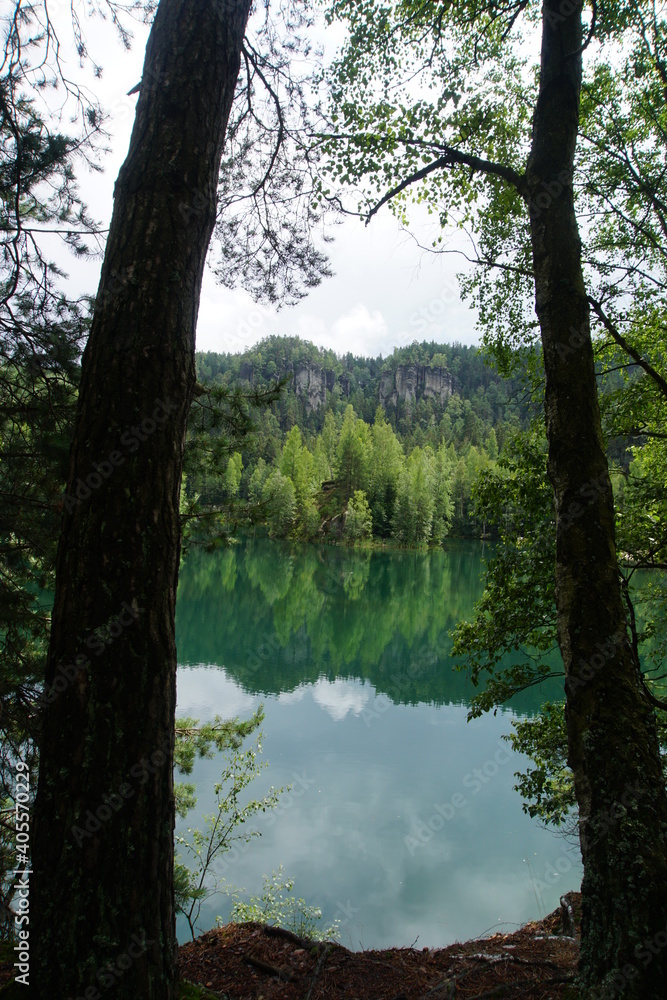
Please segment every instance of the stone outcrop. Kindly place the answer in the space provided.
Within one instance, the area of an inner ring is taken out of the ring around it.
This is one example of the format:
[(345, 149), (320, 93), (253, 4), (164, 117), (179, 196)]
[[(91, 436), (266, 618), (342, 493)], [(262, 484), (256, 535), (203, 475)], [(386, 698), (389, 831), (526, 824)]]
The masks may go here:
[(293, 387), (297, 396), (305, 399), (307, 414), (326, 404), (326, 392), (333, 390), (335, 382), (335, 373), (331, 370), (325, 370), (315, 365), (302, 363), (297, 366), (294, 373)]
[[(379, 380), (379, 402), (383, 409), (394, 409), (400, 404), (410, 407), (421, 399), (433, 399), (444, 406), (454, 390), (452, 374), (445, 368), (420, 364), (398, 365), (395, 371), (387, 370), (381, 373)], [(313, 362), (299, 362), (292, 367), (288, 361), (278, 375), (283, 375), (291, 369), (294, 375), (288, 389), (304, 402), (306, 414), (310, 414), (327, 404), (327, 392), (331, 393), (338, 384), (342, 398), (350, 398), (350, 376), (345, 370), (337, 376), (334, 370), (325, 368)], [(255, 374), (252, 362), (242, 361), (239, 374), (240, 378), (253, 384)]]
[[(304, 362), (297, 364), (293, 369), (293, 379), (290, 386), (298, 398), (305, 399), (306, 413), (310, 413), (326, 404), (326, 391), (332, 392), (336, 382), (336, 376), (334, 370), (326, 370), (317, 365)], [(253, 384), (255, 375), (253, 363), (244, 360), (240, 365), (239, 378)], [(277, 374), (281, 376), (290, 371), (291, 366), (287, 366)]]
[(399, 401), (410, 406), (420, 399), (437, 399), (443, 406), (453, 391), (452, 375), (444, 368), (413, 364), (411, 365), (399, 365), (395, 371), (386, 371), (382, 373), (379, 390), (380, 403), (384, 409), (397, 406)]

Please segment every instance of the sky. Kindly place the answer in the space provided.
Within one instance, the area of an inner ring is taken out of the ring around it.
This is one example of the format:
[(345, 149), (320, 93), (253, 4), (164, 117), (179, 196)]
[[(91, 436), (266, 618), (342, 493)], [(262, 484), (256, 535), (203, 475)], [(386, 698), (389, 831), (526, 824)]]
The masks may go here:
[[(361, 220), (348, 219), (330, 230), (335, 239), (329, 250), (333, 277), (325, 280), (296, 306), (282, 309), (256, 304), (243, 289), (228, 290), (218, 285), (209, 269), (204, 276), (197, 333), (197, 350), (239, 352), (271, 334), (295, 335), (341, 354), (349, 352), (362, 356), (388, 356), (394, 348), (425, 339), (446, 342), (478, 343), (474, 313), (460, 299), (456, 274), (466, 262), (457, 254), (433, 254), (420, 250), (413, 237), (401, 230), (387, 206), (366, 227)], [(107, 225), (111, 215), (113, 183), (127, 151), (137, 97), (126, 94), (140, 79), (147, 29), (137, 24), (131, 50), (124, 51), (109, 23), (88, 22), (86, 33), (89, 53), (104, 68), (100, 79), (87, 78), (109, 115), (110, 151), (101, 161), (103, 173), (93, 173), (82, 165), (76, 170), (80, 189), (93, 217)], [(74, 293), (95, 293), (101, 261), (83, 263), (61, 254), (58, 262), (69, 275), (68, 290)], [(414, 221), (414, 233), (423, 245), (433, 239), (424, 213)], [(63, 19), (61, 35), (67, 38), (67, 0), (52, 0), (49, 11)], [(65, 56), (69, 73), (78, 80), (87, 79), (74, 53)], [(445, 245), (450, 249), (465, 248), (464, 238), (455, 236)]]

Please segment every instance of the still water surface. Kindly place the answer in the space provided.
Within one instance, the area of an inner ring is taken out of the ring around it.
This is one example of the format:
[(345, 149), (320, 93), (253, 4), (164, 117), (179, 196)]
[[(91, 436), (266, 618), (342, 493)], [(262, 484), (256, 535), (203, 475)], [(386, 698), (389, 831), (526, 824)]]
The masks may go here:
[[(535, 714), (543, 699), (559, 695), (556, 688), (528, 691), (496, 714), (467, 723), (467, 704), (474, 689), (464, 673), (453, 670), (449, 632), (481, 596), (482, 544), (450, 542), (445, 552), (364, 552), (250, 539), (218, 553), (191, 552), (181, 569), (177, 607), (178, 713), (209, 719), (215, 715), (248, 717), (261, 702), (265, 709), (263, 750), (269, 766), (248, 791), (260, 796), (269, 788), (292, 784), (274, 815), (260, 814), (254, 823), (263, 833), (243, 852), (233, 851), (221, 869), (228, 884), (257, 896), (264, 876), (282, 864), (295, 883), (294, 893), (323, 910), (323, 924), (339, 920), (341, 942), (352, 949), (397, 946), (441, 946), (493, 930), (507, 930), (554, 909), (562, 892), (579, 886), (581, 871), (578, 848), (523, 814), (513, 775), (525, 762), (502, 741), (514, 718)], [(201, 816), (211, 811), (220, 764), (215, 759), (195, 764), (198, 806), (179, 827), (202, 825)], [(220, 894), (203, 905), (200, 930), (231, 911), (228, 899)], [(178, 923), (180, 941), (189, 937), (185, 922)]]

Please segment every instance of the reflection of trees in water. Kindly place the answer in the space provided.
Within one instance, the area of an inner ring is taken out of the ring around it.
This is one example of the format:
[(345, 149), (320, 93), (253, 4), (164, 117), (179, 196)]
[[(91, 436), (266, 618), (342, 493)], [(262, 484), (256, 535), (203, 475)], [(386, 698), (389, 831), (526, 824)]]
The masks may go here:
[[(251, 692), (278, 693), (321, 678), (367, 678), (378, 692), (383, 692), (396, 703), (466, 703), (473, 690), (465, 674), (453, 670), (449, 632), (461, 617), (470, 613), (474, 603), (481, 595), (481, 546), (474, 543), (453, 543), (448, 550), (428, 552), (364, 551), (283, 543), (262, 539), (247, 539), (238, 545), (213, 553), (192, 550), (180, 572), (177, 618), (178, 661), (184, 664), (211, 663), (224, 666), (229, 675)], [(514, 711), (535, 712), (543, 697), (539, 691), (529, 691), (513, 704)]]

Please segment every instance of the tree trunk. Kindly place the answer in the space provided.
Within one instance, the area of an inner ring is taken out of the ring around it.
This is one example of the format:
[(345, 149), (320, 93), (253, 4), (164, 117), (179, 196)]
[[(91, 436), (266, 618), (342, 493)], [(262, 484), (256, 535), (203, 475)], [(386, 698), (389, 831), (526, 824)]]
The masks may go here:
[(539, 94), (533, 124), (533, 141), (526, 176), (536, 287), (536, 307), (541, 329), (546, 377), (545, 405), (550, 477), (554, 486), (557, 516), (556, 594), (559, 643), (565, 667), (569, 763), (574, 775), (584, 870), (580, 977), (598, 996), (664, 997), (667, 973), (667, 805), (653, 711), (643, 691), (627, 632), (615, 546), (613, 499), (601, 429), (587, 304), (572, 186), (573, 166), (577, 132), (582, 60), (581, 6), (545, 0)]
[(173, 759), (176, 657), (174, 619), (180, 545), (179, 497), (186, 422), (195, 384), (194, 343), (203, 267), (215, 217), (217, 182), (222, 146), (240, 64), (240, 51), (251, 0), (161, 0), (149, 39), (130, 150), (116, 182), (114, 208), (90, 337), (85, 351), (60, 544), (40, 754), (40, 771), (34, 823), (31, 925), (31, 984), (36, 997), (112, 997), (124, 1000), (168, 1000), (174, 993), (175, 919), (173, 897)]

